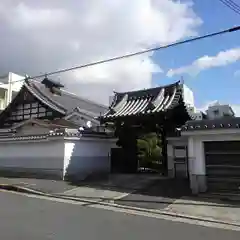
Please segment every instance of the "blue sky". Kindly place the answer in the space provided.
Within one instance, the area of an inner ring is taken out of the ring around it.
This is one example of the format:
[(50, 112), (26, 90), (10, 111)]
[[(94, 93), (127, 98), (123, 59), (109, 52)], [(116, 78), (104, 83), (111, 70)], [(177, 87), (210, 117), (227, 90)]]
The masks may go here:
[[(235, 105), (240, 105), (239, 91), (240, 89), (240, 74), (233, 74), (240, 69), (240, 62), (239, 60), (224, 66), (210, 68), (202, 71), (195, 75), (190, 75), (186, 73), (181, 74), (170, 77), (166, 77), (166, 72), (170, 69), (174, 69), (189, 65), (197, 59), (206, 55), (211, 56), (215, 56), (220, 52), (240, 47), (240, 31), (218, 36), (213, 38), (187, 44), (157, 52), (154, 53), (154, 60), (160, 65), (164, 72), (161, 74), (154, 74), (154, 84), (166, 84), (178, 80), (183, 77), (185, 83), (194, 91), (195, 103), (197, 107), (202, 107), (211, 101), (218, 100), (222, 103), (227, 103)], [(203, 35), (209, 33), (223, 30), (235, 26), (240, 25), (240, 16), (217, 0), (194, 0), (194, 10), (199, 17), (203, 20), (203, 24), (199, 27), (198, 31), (199, 35)]]
[[(217, 0), (123, 0), (73, 1), (60, 0), (56, 1), (42, 0), (0, 0), (0, 36), (1, 55), (0, 62), (0, 75), (12, 72), (21, 75), (29, 74), (33, 76), (61, 69), (118, 56), (148, 48), (189, 38), (194, 33), (201, 35), (222, 30), (240, 24), (240, 16)], [(137, 56), (119, 61), (97, 65), (91, 68), (84, 68), (62, 74), (57, 74), (53, 77), (63, 82), (68, 90), (82, 96), (109, 105), (109, 96), (113, 95), (113, 91), (127, 91), (145, 88), (174, 82), (183, 77), (186, 84), (194, 91), (196, 107), (201, 108), (209, 102), (216, 100), (238, 106), (240, 116), (240, 100), (237, 95), (240, 88), (240, 65), (239, 61), (240, 57), (240, 31), (156, 52)], [(238, 77), (233, 74), (239, 69)], [(195, 73), (200, 67), (202, 71)], [(221, 65), (221, 67), (214, 67), (214, 65)], [(240, 4), (240, 0), (234, 1)]]

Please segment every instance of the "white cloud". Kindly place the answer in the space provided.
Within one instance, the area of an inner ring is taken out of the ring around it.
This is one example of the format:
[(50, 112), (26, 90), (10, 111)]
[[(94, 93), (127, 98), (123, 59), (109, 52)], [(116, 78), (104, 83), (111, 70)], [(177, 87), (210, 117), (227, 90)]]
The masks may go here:
[[(18, 0), (14, 1), (0, 0), (0, 44), (1, 48), (0, 73), (11, 71), (21, 74), (28, 74), (33, 75), (59, 69), (73, 66), (128, 53), (134, 51), (172, 42), (191, 36), (197, 35), (197, 28), (202, 22), (193, 11), (191, 1), (157, 0), (93, 0), (85, 1), (41, 0)], [(156, 72), (161, 72), (161, 68), (151, 59), (152, 53), (143, 55), (115, 62), (75, 71), (57, 76), (65, 82), (67, 86), (76, 92), (103, 102), (107, 102), (109, 94), (114, 90), (120, 90), (133, 89), (151, 86), (152, 74)]]
[(167, 77), (171, 77), (175, 75), (185, 74), (186, 73), (190, 75), (196, 75), (202, 71), (212, 68), (216, 67), (220, 67), (228, 65), (237, 61), (240, 60), (240, 48), (238, 47), (239, 48), (235, 48), (224, 51), (219, 52), (216, 56), (208, 56), (206, 55), (197, 59), (189, 65), (174, 69), (170, 69), (167, 73)]

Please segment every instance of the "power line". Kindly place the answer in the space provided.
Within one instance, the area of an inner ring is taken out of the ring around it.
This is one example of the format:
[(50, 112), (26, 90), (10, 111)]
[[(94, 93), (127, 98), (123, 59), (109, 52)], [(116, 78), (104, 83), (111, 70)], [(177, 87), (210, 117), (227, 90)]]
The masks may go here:
[[(114, 61), (139, 55), (154, 51), (157, 51), (168, 48), (173, 47), (184, 44), (200, 40), (207, 38), (210, 38), (215, 36), (224, 34), (238, 31), (240, 30), (240, 26), (239, 26), (221, 31), (216, 32), (205, 35), (199, 37), (191, 38), (187, 40), (181, 41), (174, 43), (158, 47), (152, 48), (124, 55), (111, 58), (94, 62), (69, 68), (67, 68), (47, 73), (30, 77), (25, 77), (28, 79), (35, 79), (62, 73), (79, 69), (97, 65)], [(15, 81), (16, 82), (23, 81), (26, 79), (20, 79), (22, 80)], [(4, 85), (2, 84), (0, 84), (0, 85)]]
[(227, 0), (231, 2), (232, 2), (233, 5), (239, 9), (240, 9), (240, 5), (236, 3), (232, 0)]
[(240, 6), (232, 0), (222, 0), (226, 2), (234, 8), (236, 8), (236, 9), (239, 13), (240, 9)]
[(231, 0), (218, 0), (221, 2), (226, 6), (232, 10), (236, 13), (240, 15), (240, 6), (233, 1)]
[(154, 51), (158, 51), (162, 49), (173, 47), (187, 43), (212, 37), (228, 33), (233, 32), (240, 30), (240, 26), (239, 26), (225, 30), (209, 34), (198, 37), (192, 38), (187, 40), (181, 41), (174, 43), (158, 47), (152, 48), (145, 50), (132, 53), (120, 56), (94, 62), (69, 68), (64, 69), (52, 72), (45, 74), (40, 75), (33, 77), (28, 78), (30, 79), (34, 79), (43, 77), (47, 75), (49, 76), (52, 75), (60, 73), (62, 73), (79, 69), (92, 66), (109, 62), (131, 57)]

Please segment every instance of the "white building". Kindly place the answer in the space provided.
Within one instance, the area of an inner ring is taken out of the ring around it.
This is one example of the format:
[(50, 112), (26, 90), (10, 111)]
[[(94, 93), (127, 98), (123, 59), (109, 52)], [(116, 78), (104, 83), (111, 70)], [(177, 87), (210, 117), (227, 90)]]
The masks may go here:
[[(14, 74), (10, 74), (10, 81), (15, 80), (12, 87), (7, 85), (1, 89), (14, 93), (4, 97), (4, 109), (0, 114), (0, 174), (19, 176), (19, 175), (58, 179), (75, 178), (82, 179), (90, 174), (105, 173), (110, 172), (110, 160), (111, 148), (115, 146), (116, 140), (104, 130), (100, 124), (98, 118), (101, 114), (107, 111), (107, 107), (80, 97), (68, 92), (63, 89), (64, 86), (48, 79), (44, 78), (42, 82), (27, 80), (18, 83)], [(11, 97), (16, 94), (15, 98)], [(9, 75), (7, 79), (9, 82)]]
[(226, 104), (221, 104), (218, 102), (217, 102), (212, 105), (208, 106), (208, 109), (206, 110), (207, 118), (210, 119), (215, 119), (225, 117), (233, 117), (235, 116), (234, 112), (231, 107), (230, 105)]
[[(169, 139), (168, 150), (168, 163), (169, 170), (172, 174), (172, 178), (178, 175), (189, 177), (191, 189), (193, 193), (203, 193), (207, 191), (217, 194), (236, 194), (239, 192), (240, 182), (240, 165), (239, 161), (240, 157), (240, 118), (235, 117), (235, 115), (230, 105), (226, 104), (222, 105), (217, 102), (214, 104), (209, 106), (206, 112), (205, 119), (188, 121), (182, 128), (180, 137)], [(185, 163), (179, 165), (174, 160), (179, 158), (183, 158), (186, 159)]]
[(0, 76), (0, 110), (2, 110), (6, 108), (6, 107), (12, 100), (17, 94), (21, 88), (23, 84), (24, 77), (11, 72), (10, 72), (6, 75)]

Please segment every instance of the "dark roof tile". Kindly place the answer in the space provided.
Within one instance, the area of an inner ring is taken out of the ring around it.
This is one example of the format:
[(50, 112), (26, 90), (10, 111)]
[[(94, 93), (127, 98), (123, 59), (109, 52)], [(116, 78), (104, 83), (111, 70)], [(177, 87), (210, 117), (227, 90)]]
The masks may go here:
[(53, 103), (57, 106), (64, 109), (67, 115), (72, 112), (77, 108), (81, 109), (90, 113), (92, 113), (92, 115), (99, 116), (100, 114), (104, 114), (107, 110), (107, 107), (84, 98), (78, 96), (74, 94), (61, 89), (61, 93), (60, 95), (56, 94), (53, 94), (49, 89), (45, 87), (45, 85), (40, 82), (36, 81), (29, 81), (28, 83), (34, 91), (40, 93), (41, 97), (49, 100), (49, 102)]
[(182, 127), (182, 131), (191, 131), (204, 130), (223, 129), (233, 129), (240, 128), (240, 117), (224, 117), (222, 118), (215, 119), (193, 120), (189, 121), (183, 126)]
[(136, 91), (125, 92), (121, 93), (115, 93), (114, 100), (109, 110), (103, 117), (103, 119), (111, 119), (119, 117), (136, 115), (143, 114), (150, 114), (167, 110), (172, 108), (177, 105), (182, 94), (182, 86), (179, 81), (176, 83), (164, 86), (153, 88)]

